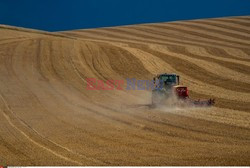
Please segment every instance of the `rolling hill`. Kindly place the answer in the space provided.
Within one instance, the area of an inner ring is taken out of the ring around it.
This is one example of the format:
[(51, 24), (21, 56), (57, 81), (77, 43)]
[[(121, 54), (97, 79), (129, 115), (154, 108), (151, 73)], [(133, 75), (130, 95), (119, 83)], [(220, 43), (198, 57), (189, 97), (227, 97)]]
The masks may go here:
[[(246, 16), (232, 17), (135, 25), (56, 32), (48, 32), (2, 25), (0, 29), (0, 165), (250, 165), (250, 17)], [(152, 109), (137, 105), (151, 103), (151, 92), (147, 90), (126, 90), (126, 83), (127, 78), (135, 78), (139, 80), (151, 80), (155, 75), (163, 72), (176, 73), (180, 75), (182, 84), (188, 86), (191, 98), (215, 98), (216, 102), (215, 106), (210, 108), (160, 108)], [(124, 87), (120, 90), (86, 90), (88, 77), (104, 81), (113, 79), (125, 82)]]

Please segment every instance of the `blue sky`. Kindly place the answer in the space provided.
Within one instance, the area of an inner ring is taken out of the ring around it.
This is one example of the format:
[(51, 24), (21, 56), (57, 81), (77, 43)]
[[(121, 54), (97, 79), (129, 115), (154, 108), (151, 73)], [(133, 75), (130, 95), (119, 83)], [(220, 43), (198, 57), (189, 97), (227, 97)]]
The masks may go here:
[(56, 31), (77, 29), (101, 27), (145, 23), (160, 22), (192, 19), (231, 16), (250, 15), (250, 0), (0, 0), (0, 24), (4, 24), (50, 31)]

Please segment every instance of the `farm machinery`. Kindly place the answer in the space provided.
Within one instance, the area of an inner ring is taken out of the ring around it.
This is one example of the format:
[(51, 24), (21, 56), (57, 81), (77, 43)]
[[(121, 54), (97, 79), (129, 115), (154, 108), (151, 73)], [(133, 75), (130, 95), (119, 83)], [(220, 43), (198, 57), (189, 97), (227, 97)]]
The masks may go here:
[(200, 100), (201, 99), (196, 100), (192, 100), (189, 96), (189, 92), (187, 87), (182, 85), (180, 85), (180, 79), (179, 75), (174, 74), (170, 74), (164, 73), (165, 74), (160, 74), (153, 78), (154, 85), (154, 89), (152, 91), (152, 105), (153, 107), (158, 105), (165, 104), (165, 102), (170, 100), (170, 104), (174, 106), (187, 106), (202, 107), (206, 107), (211, 106), (215, 104), (215, 100), (214, 99)]

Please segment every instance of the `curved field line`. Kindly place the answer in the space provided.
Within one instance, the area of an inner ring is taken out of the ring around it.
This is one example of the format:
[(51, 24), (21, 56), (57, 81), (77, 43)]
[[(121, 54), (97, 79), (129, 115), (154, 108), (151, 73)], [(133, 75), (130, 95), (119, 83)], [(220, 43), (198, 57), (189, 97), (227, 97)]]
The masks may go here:
[[(79, 165), (83, 164), (79, 162), (71, 159), (60, 154), (39, 143), (34, 140), (27, 134), (16, 126), (14, 123), (14, 122), (11, 121), (11, 117), (10, 116), (6, 114), (7, 113), (1, 110), (2, 111), (4, 116), (8, 122), (12, 127), (18, 131), (25, 137), (34, 144), (43, 149), (51, 153), (60, 158), (70, 162), (74, 163), (78, 165)], [(2, 96), (3, 95), (0, 95), (1, 99), (5, 105), (5, 106), (7, 109), (8, 110), (12, 113), (11, 110), (6, 103), (6, 102)], [(20, 122), (24, 125), (27, 125), (22, 122)], [(19, 122), (21, 121), (17, 118), (16, 119), (20, 121)]]

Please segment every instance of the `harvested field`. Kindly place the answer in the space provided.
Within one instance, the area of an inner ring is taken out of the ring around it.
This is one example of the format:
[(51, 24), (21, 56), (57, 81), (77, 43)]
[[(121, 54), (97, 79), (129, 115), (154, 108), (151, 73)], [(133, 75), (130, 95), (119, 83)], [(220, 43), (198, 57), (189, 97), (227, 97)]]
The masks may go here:
[[(1, 25), (0, 32), (0, 165), (173, 165), (250, 165), (250, 16), (234, 17), (135, 25), (105, 28), (78, 30), (59, 32), (48, 32)], [(189, 87), (191, 98), (215, 98), (216, 102), (215, 106), (210, 108), (158, 108), (152, 109), (139, 104), (151, 104), (151, 92), (146, 90), (126, 90), (126, 85), (120, 90), (87, 90), (87, 78), (94, 78), (105, 81), (110, 79), (123, 80), (130, 78), (145, 80), (151, 80), (155, 75), (163, 72), (176, 73), (181, 76), (181, 83)]]

